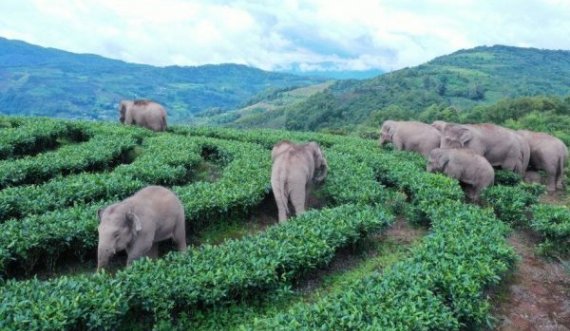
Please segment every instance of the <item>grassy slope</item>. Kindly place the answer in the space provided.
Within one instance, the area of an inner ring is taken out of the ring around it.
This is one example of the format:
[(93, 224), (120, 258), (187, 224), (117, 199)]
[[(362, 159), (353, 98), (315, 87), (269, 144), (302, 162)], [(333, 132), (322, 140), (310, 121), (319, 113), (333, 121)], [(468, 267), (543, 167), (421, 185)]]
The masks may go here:
[(284, 128), (287, 116), (286, 111), (287, 107), (295, 106), (301, 103), (311, 96), (321, 92), (333, 84), (333, 80), (324, 83), (292, 89), (282, 89), (263, 94), (253, 99), (244, 107), (236, 110), (213, 116), (204, 116), (197, 121), (197, 124), (218, 125), (222, 125), (239, 128), (260, 127), (269, 128)]

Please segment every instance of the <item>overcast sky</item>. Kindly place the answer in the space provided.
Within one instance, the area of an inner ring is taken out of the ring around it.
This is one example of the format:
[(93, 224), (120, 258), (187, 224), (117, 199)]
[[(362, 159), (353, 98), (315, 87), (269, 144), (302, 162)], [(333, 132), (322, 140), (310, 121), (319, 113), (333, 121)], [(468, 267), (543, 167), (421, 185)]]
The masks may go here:
[(437, 56), (447, 54), (462, 48), (496, 44), (553, 49), (570, 49), (570, 0), (294, 0), (256, 1), (193, 0), (0, 0), (0, 36), (80, 53), (93, 53), (130, 62), (158, 65), (196, 65), (226, 63), (240, 63), (268, 70), (287, 70), (295, 66), (305, 70), (333, 69), (344, 70), (381, 69), (388, 71), (421, 64)]

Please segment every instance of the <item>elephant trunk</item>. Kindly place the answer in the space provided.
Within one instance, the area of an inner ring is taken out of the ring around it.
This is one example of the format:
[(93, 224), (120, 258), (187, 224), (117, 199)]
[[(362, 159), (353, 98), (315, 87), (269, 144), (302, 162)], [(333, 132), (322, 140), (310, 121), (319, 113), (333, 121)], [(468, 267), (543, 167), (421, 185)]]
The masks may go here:
[(108, 248), (109, 246), (102, 245), (100, 244), (98, 248), (98, 259), (97, 270), (107, 267), (108, 264), (111, 258), (114, 254), (114, 250)]
[(315, 182), (319, 183), (323, 181), (326, 177), (327, 176), (328, 168), (326, 161), (324, 161), (322, 165), (317, 170), (315, 178), (314, 177)]

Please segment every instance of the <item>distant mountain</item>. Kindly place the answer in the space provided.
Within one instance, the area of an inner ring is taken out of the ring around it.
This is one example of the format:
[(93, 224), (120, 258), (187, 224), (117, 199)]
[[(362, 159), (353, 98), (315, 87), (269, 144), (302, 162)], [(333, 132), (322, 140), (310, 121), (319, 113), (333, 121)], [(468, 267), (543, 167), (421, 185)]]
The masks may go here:
[(246, 66), (232, 64), (185, 67), (174, 66), (160, 67), (128, 63), (88, 54), (77, 54), (50, 48), (45, 48), (18, 41), (0, 38), (0, 113), (5, 114), (32, 115), (67, 118), (117, 120), (117, 104), (123, 98), (147, 98), (163, 103), (167, 108), (171, 121), (185, 122), (190, 120), (195, 113), (209, 110), (221, 112), (239, 107), (252, 97), (265, 90), (305, 86), (322, 82), (324, 78), (302, 77), (290, 74), (269, 72)]
[(358, 79), (360, 80), (365, 79), (369, 79), (380, 75), (384, 73), (383, 71), (378, 69), (362, 70), (336, 70), (332, 69), (330, 70), (324, 70), (316, 71), (318, 70), (306, 71), (296, 70), (284, 71), (282, 72), (308, 77), (317, 77), (335, 80)]
[[(376, 127), (385, 118), (404, 119), (417, 118), (432, 119), (441, 116), (451, 116), (455, 113), (467, 112), (479, 105), (491, 105), (502, 99), (526, 96), (549, 95), (563, 96), (570, 95), (570, 51), (542, 50), (531, 48), (521, 48), (505, 46), (492, 46), (461, 50), (449, 55), (439, 57), (420, 66), (398, 70), (365, 80), (342, 80), (336, 82), (322, 91), (309, 96), (303, 101), (296, 100), (294, 104), (282, 106), (287, 115), (282, 127), (295, 130), (348, 129), (358, 126)], [(255, 126), (264, 127), (275, 120), (269, 111), (265, 117), (258, 113), (256, 117), (265, 121), (255, 121)], [(242, 122), (247, 120), (240, 116)], [(225, 123), (230, 126), (236, 123)]]

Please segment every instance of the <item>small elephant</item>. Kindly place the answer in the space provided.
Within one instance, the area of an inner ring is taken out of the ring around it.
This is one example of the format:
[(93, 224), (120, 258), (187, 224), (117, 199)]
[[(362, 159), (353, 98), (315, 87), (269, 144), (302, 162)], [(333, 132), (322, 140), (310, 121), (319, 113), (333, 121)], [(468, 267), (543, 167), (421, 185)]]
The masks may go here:
[[(464, 125), (437, 121), (445, 124), (440, 126), (442, 129), (440, 148), (469, 148), (486, 158), (492, 166), (499, 166), (504, 169), (513, 171), (524, 176), (529, 162), (530, 154), (530, 148), (527, 142), (513, 130), (492, 124), (487, 123), (483, 124)], [(438, 127), (438, 125), (434, 122), (434, 127)]]
[(388, 120), (383, 122), (380, 134), (379, 145), (382, 146), (388, 142), (392, 142), (396, 150), (402, 150), (413, 151), (421, 153), (424, 157), (428, 156), (431, 150), (440, 146), (440, 132), (429, 124), (415, 121), (396, 121)]
[(163, 106), (155, 102), (147, 100), (122, 100), (119, 108), (120, 116), (120, 122), (124, 124), (131, 125), (131, 124), (147, 128), (156, 132), (161, 131), (166, 131), (167, 127), (166, 118), (167, 116), (166, 111)]
[(483, 189), (494, 184), (494, 170), (490, 163), (483, 157), (477, 154), (473, 150), (467, 149), (447, 149), (437, 148), (430, 152), (426, 168), (427, 172), (440, 172), (445, 174), (460, 181), (468, 199), (473, 202), (478, 202), (480, 193)]
[(568, 150), (565, 144), (559, 139), (548, 134), (540, 132), (534, 132), (526, 130), (518, 130), (517, 132), (530, 145), (530, 159), (528, 168), (532, 170), (545, 170), (547, 177), (547, 191), (552, 192), (563, 189), (563, 180), (565, 163), (568, 157)]
[(186, 251), (185, 215), (184, 209), (178, 197), (169, 189), (159, 186), (149, 186), (140, 190), (130, 197), (122, 201), (101, 209), (98, 212), (100, 222), (98, 228), (99, 237), (98, 250), (98, 269), (106, 267), (111, 257), (118, 251), (126, 250), (128, 256), (127, 265), (131, 264), (133, 260), (144, 256), (157, 257), (158, 253), (158, 242), (172, 238), (179, 251)]
[(326, 160), (320, 147), (316, 142), (310, 142), (306, 144), (295, 144), (289, 141), (281, 141), (274, 146), (272, 152), (272, 163), (271, 183), (274, 196), (278, 209), (278, 218), (280, 223), (286, 221), (289, 215), (289, 210), (288, 205), (290, 200), (295, 212), (295, 215), (299, 215), (305, 211), (305, 205), (312, 182), (319, 183), (323, 181), (327, 175), (328, 167)]

